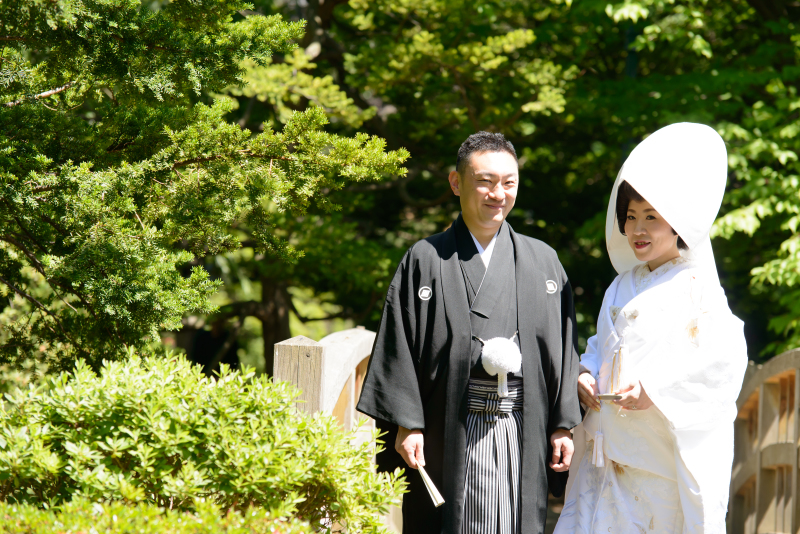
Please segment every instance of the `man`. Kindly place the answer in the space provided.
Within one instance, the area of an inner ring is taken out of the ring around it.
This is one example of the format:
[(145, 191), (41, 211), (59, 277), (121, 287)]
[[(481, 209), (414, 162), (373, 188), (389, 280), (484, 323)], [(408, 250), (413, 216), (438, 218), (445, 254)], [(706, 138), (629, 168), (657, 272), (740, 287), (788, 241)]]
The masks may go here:
[[(456, 170), (449, 174), (450, 187), (460, 199), (462, 213), (448, 230), (418, 242), (406, 253), (389, 288), (381, 322), (357, 409), (375, 419), (387, 443), (395, 445), (377, 455), (378, 468), (389, 471), (404, 464), (414, 469), (422, 464), (446, 501), (436, 510), (418, 473), (408, 471), (409, 493), (403, 497), (404, 534), (523, 534), (544, 532), (548, 486), (557, 495), (563, 491), (573, 450), (569, 430), (581, 421), (576, 389), (578, 361), (571, 287), (554, 251), (541, 242), (515, 233), (505, 221), (514, 204), (520, 182), (515, 148), (500, 134), (481, 132), (470, 136), (459, 149)], [(522, 361), (520, 371), (508, 374), (508, 397), (498, 397), (497, 378), (484, 369), (482, 351), (484, 342), (493, 338), (507, 338), (518, 344)]]

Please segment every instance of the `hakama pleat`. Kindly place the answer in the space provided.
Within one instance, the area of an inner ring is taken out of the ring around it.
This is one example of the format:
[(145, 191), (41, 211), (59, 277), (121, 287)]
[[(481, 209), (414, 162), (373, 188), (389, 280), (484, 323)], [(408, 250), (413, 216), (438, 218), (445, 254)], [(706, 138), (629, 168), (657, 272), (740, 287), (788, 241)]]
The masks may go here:
[[(464, 517), (462, 532), (466, 534), (520, 534), (520, 469), (522, 434), (522, 410), (510, 411), (519, 406), (522, 396), (521, 379), (511, 381), (509, 398), (499, 399), (496, 394), (487, 394), (485, 381), (472, 379), (470, 383), (470, 408), (482, 406), (482, 411), (469, 410), (467, 418), (467, 438)], [(492, 387), (497, 388), (495, 380)]]

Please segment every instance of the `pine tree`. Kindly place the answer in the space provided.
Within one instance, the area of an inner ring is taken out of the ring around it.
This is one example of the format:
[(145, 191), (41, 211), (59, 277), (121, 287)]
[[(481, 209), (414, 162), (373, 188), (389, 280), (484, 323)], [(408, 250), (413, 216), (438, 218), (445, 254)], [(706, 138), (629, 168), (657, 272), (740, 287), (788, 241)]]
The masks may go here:
[[(79, 356), (92, 363), (121, 357), (128, 348), (158, 344), (160, 330), (178, 329), (185, 314), (214, 312), (212, 297), (220, 284), (201, 267), (203, 257), (237, 250), (245, 236), (256, 251), (289, 263), (299, 260), (303, 253), (280, 235), (279, 219), (312, 208), (323, 214), (338, 209), (327, 194), (351, 183), (404, 174), (405, 150), (386, 152), (384, 140), (361, 133), (348, 137), (328, 133), (326, 111), (317, 105), (288, 113), (283, 127), (254, 133), (226, 120), (235, 103), (212, 96), (231, 86), (243, 86), (246, 65), (267, 65), (274, 54), (291, 54), (304, 32), (304, 23), (252, 13), (250, 4), (235, 0), (213, 0), (142, 3), (138, 0), (18, 0), (0, 4), (0, 236), (0, 358), (10, 362), (35, 355), (57, 366), (68, 366)], [(246, 237), (237, 227), (247, 226)]]

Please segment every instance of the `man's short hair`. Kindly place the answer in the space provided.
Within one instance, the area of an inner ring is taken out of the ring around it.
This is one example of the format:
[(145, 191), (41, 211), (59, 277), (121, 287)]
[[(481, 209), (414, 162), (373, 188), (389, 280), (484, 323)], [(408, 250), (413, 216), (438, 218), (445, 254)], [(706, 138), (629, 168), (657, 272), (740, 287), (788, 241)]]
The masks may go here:
[(486, 152), (505, 152), (511, 154), (518, 163), (517, 155), (512, 143), (507, 140), (501, 133), (494, 133), (482, 131), (471, 135), (463, 142), (458, 151), (456, 169), (460, 173), (462, 173), (472, 154)]

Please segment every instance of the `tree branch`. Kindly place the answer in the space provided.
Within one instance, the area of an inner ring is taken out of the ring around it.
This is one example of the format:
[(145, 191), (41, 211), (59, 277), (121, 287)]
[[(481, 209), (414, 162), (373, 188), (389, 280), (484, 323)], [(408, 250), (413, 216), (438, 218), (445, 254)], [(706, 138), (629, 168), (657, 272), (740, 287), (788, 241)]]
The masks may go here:
[[(38, 248), (45, 254), (49, 254), (49, 251), (41, 244), (35, 238), (22, 223), (16, 215), (12, 214), (12, 218), (16, 221), (17, 225)], [(11, 208), (11, 205), (8, 203), (5, 204)]]
[(63, 236), (67, 236), (68, 232), (62, 228), (61, 228), (59, 224), (49, 217), (39, 212), (39, 217), (46, 222), (51, 226), (58, 232)]
[(172, 171), (182, 167), (197, 163), (203, 163), (220, 159), (224, 159), (224, 156), (218, 155), (213, 156), (196, 158), (175, 162), (172, 167)]
[[(48, 97), (61, 92), (73, 86), (76, 82), (68, 82), (68, 83), (60, 87), (34, 95), (31, 99), (35, 100)], [(19, 105), (25, 102), (29, 98), (24, 98), (16, 101), (4, 104), (5, 107), (11, 107)]]
[(295, 306), (290, 294), (289, 295), (287, 291), (287, 299), (286, 299), (289, 303), (290, 309), (300, 321), (305, 324), (309, 322), (318, 321), (332, 320), (333, 319), (346, 317), (348, 314), (344, 310), (338, 313), (329, 315), (324, 317), (314, 318), (310, 318), (306, 317), (299, 313), (299, 312)]
[[(20, 250), (30, 260), (34, 267), (45, 279), (52, 286), (57, 286), (68, 292), (75, 294), (86, 305), (87, 303), (72, 289), (64, 287), (64, 285), (48, 277), (44, 270), (43, 266), (33, 253), (30, 251), (22, 244), (12, 237), (7, 235), (1, 235), (0, 239), (11, 244)], [(54, 289), (54, 291), (64, 304), (77, 313), (77, 310), (59, 294), (57, 290)]]
[[(42, 274), (50, 284), (60, 287), (65, 291), (77, 296), (88, 312), (97, 320), (97, 315), (86, 298), (81, 292), (74, 288), (66, 286), (54, 280), (47, 278), (42, 270)], [(11, 214), (18, 226), (37, 247), (45, 254), (49, 254), (49, 251), (42, 245), (33, 236), (16, 216)], [(111, 331), (106, 324), (104, 328), (110, 335), (118, 340), (123, 344), (125, 343), (116, 331)], [(60, 328), (70, 341), (74, 343), (65, 332), (59, 323)], [(64, 301), (69, 307), (76, 311), (68, 302)], [(6, 202), (6, 205), (11, 209), (11, 205)], [(28, 251), (26, 255), (33, 254)], [(117, 323), (112, 321), (115, 327)], [(57, 323), (59, 321), (53, 316)], [(41, 264), (36, 260), (37, 263)]]
[(136, 211), (133, 212), (137, 220), (141, 226), (144, 232), (146, 229), (141, 219)]
[(39, 301), (34, 297), (26, 293), (4, 278), (5, 277), (0, 276), (0, 281), (9, 287), (13, 291), (33, 304), (47, 315), (54, 319), (59, 326), (59, 327), (66, 336), (66, 334), (59, 320)]
[(45, 274), (44, 269), (42, 265), (33, 253), (31, 252), (23, 245), (18, 241), (12, 237), (8, 235), (0, 235), (0, 240), (4, 241), (14, 246), (20, 250), (32, 262), (35, 269), (43, 275)]
[[(216, 160), (223, 159), (227, 156), (223, 155), (214, 155), (212, 156), (193, 158), (176, 162), (172, 165), (171, 169), (173, 170), (193, 164), (198, 163), (203, 163)], [(257, 158), (268, 158), (271, 160), (278, 160), (289, 161), (290, 158), (279, 156), (270, 156), (255, 154), (252, 153), (248, 150), (239, 150), (238, 153), (243, 156)]]
[[(165, 51), (174, 52), (172, 53), (181, 52), (187, 53), (190, 51), (185, 49), (183, 50), (169, 48), (157, 45), (145, 44), (146, 48), (149, 50), (153, 50), (153, 49)], [(121, 43), (125, 43), (125, 39), (122, 37), (111, 33), (111, 37)]]
[(265, 312), (263, 303), (258, 301), (248, 301), (236, 302), (222, 307), (219, 313), (215, 316), (214, 321), (208, 321), (211, 322), (217, 322), (233, 316), (245, 317), (250, 316), (258, 318), (259, 320), (263, 320), (269, 315)]

